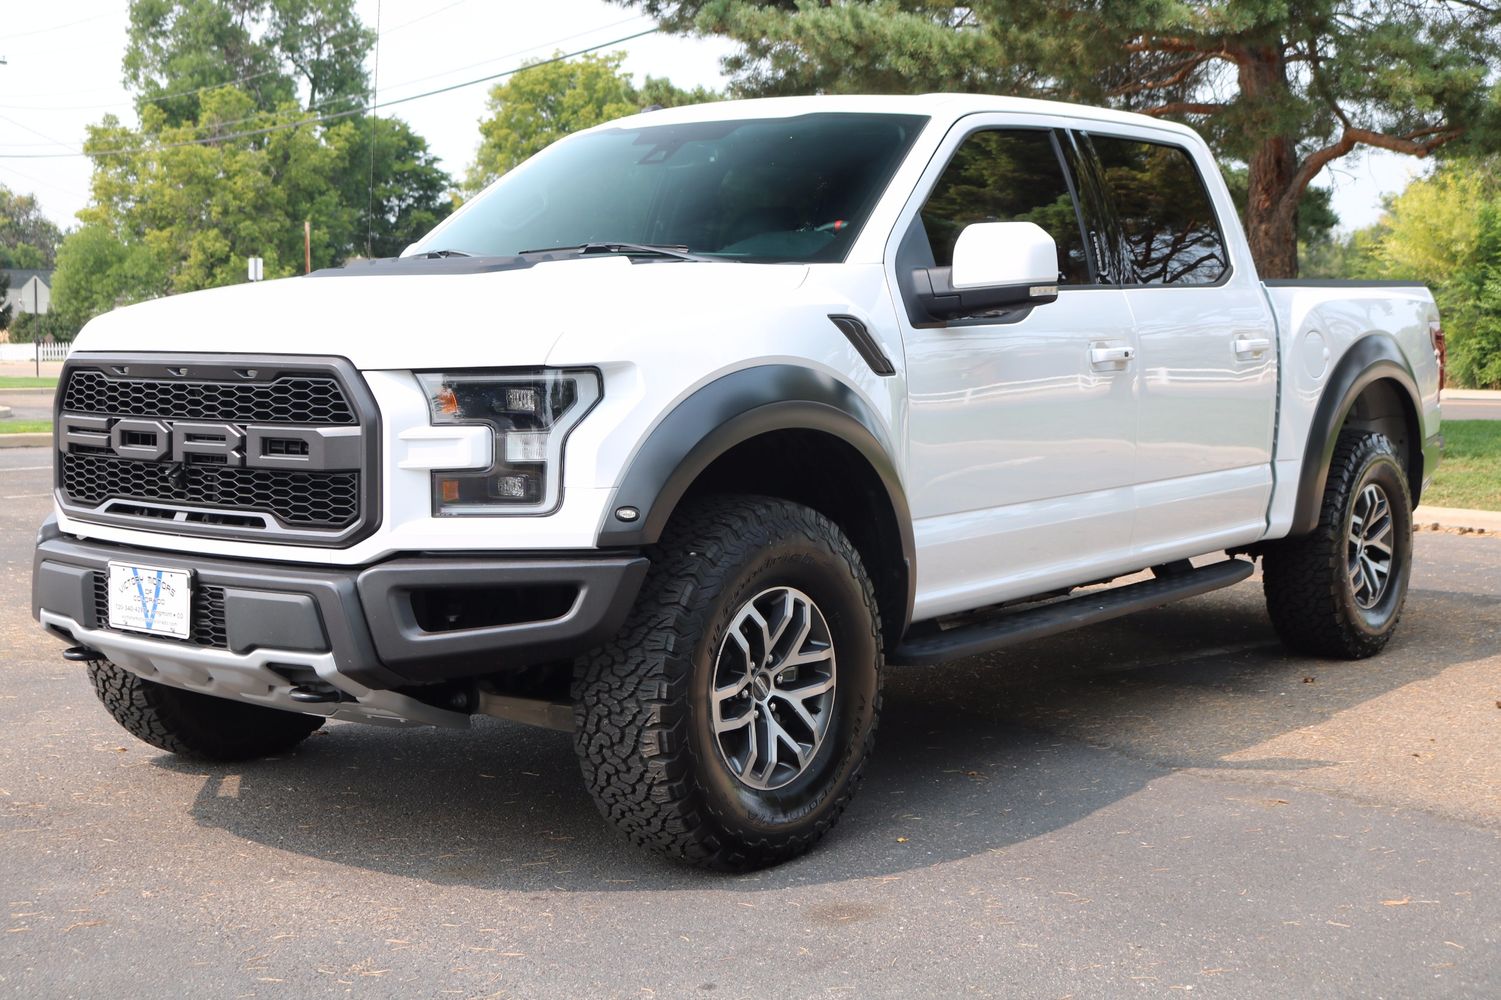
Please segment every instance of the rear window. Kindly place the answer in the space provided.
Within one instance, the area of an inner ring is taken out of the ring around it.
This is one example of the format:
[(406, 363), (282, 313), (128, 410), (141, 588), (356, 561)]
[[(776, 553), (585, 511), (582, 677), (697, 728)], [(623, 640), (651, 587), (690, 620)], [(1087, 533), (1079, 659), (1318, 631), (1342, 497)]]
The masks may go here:
[(1129, 255), (1123, 285), (1201, 285), (1217, 283), (1230, 270), (1225, 245), (1208, 192), (1190, 155), (1180, 147), (1117, 137), (1091, 135), (1089, 139), (1101, 169)]

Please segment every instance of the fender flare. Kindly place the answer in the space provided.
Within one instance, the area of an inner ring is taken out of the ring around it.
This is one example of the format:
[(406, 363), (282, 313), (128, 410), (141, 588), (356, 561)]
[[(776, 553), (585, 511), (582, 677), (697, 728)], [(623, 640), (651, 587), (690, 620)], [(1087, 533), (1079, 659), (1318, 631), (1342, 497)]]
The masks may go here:
[[(759, 435), (781, 430), (814, 430), (834, 437), (856, 450), (878, 477), (897, 525), (905, 568), (905, 623), (910, 621), (915, 595), (915, 541), (910, 513), (897, 471), (888, 434), (874, 412), (851, 387), (833, 377), (798, 365), (768, 364), (729, 373), (701, 387), (673, 408), (649, 435), (629, 462), (600, 528), (597, 543), (601, 548), (645, 546), (656, 543), (673, 511), (699, 475), (728, 450)], [(640, 515), (633, 521), (623, 521), (614, 513), (622, 508), (634, 508)]]
[(1423, 478), (1424, 446), (1419, 420), (1422, 409), (1416, 381), (1399, 346), (1388, 334), (1368, 334), (1351, 345), (1331, 372), (1313, 416), (1303, 453), (1294, 514), (1289, 536), (1310, 534), (1317, 526), (1331, 462), (1339, 433), (1361, 392), (1376, 381), (1387, 379), (1395, 382), (1401, 387), (1410, 406), (1408, 472), (1415, 504)]

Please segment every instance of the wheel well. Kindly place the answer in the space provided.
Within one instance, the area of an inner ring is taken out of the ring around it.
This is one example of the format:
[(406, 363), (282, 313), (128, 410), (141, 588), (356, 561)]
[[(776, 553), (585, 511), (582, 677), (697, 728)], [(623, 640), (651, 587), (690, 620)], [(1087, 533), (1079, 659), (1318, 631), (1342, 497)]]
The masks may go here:
[(1378, 379), (1364, 388), (1356, 398), (1347, 414), (1342, 427), (1382, 433), (1389, 438), (1403, 461), (1414, 506), (1418, 505), (1423, 478), (1422, 436), (1415, 405), (1401, 384), (1392, 379)]
[(682, 500), (713, 494), (747, 494), (769, 496), (806, 505), (822, 514), (838, 525), (855, 547), (874, 586), (887, 648), (899, 642), (906, 623), (910, 568), (904, 556), (901, 528), (881, 478), (856, 448), (830, 434), (809, 430), (780, 430), (750, 438), (720, 455), (695, 479)]

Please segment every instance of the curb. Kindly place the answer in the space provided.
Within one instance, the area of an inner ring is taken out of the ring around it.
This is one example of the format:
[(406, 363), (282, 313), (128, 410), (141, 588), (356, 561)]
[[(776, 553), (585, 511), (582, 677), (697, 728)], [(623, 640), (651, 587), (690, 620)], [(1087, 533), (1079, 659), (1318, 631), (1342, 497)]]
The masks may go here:
[(0, 449), (9, 448), (38, 447), (50, 447), (53, 442), (53, 436), (51, 432), (37, 432), (33, 433), (22, 433), (0, 434)]
[(55, 394), (57, 387), (22, 387), (6, 388), (0, 387), (0, 392), (6, 395), (19, 394)]
[(1413, 512), (1414, 530), (1446, 531), (1461, 534), (1480, 534), (1501, 535), (1501, 512), (1421, 506)]
[(1476, 401), (1501, 400), (1501, 390), (1452, 390), (1447, 388), (1441, 391), (1441, 402), (1446, 400), (1459, 401)]

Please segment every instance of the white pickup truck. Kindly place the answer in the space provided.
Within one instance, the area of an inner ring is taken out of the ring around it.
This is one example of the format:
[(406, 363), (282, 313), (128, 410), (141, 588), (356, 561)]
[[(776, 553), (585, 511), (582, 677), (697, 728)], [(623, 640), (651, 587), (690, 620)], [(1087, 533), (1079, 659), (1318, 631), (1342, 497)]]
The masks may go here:
[(744, 870), (806, 851), (846, 807), (872, 747), (885, 664), (931, 664), (1040, 637), (1244, 581), (1260, 557), (1272, 626), (1298, 653), (1351, 658), (1378, 653), (1398, 624), (1410, 573), (1412, 511), (1439, 458), (1443, 340), (1432, 298), (1422, 286), (1260, 281), (1214, 158), (1189, 128), (1113, 111), (992, 96), (783, 98), (651, 111), (567, 137), (501, 178), (399, 258), (153, 301), (97, 317), (80, 336), (57, 391), (55, 515), (41, 528), (34, 565), (34, 614), (86, 667), (107, 710), (141, 740), (171, 752), (227, 760), (285, 753), (327, 719), (461, 727), (483, 714), (571, 730), (585, 781), (603, 814), (639, 844), (701, 866)]

